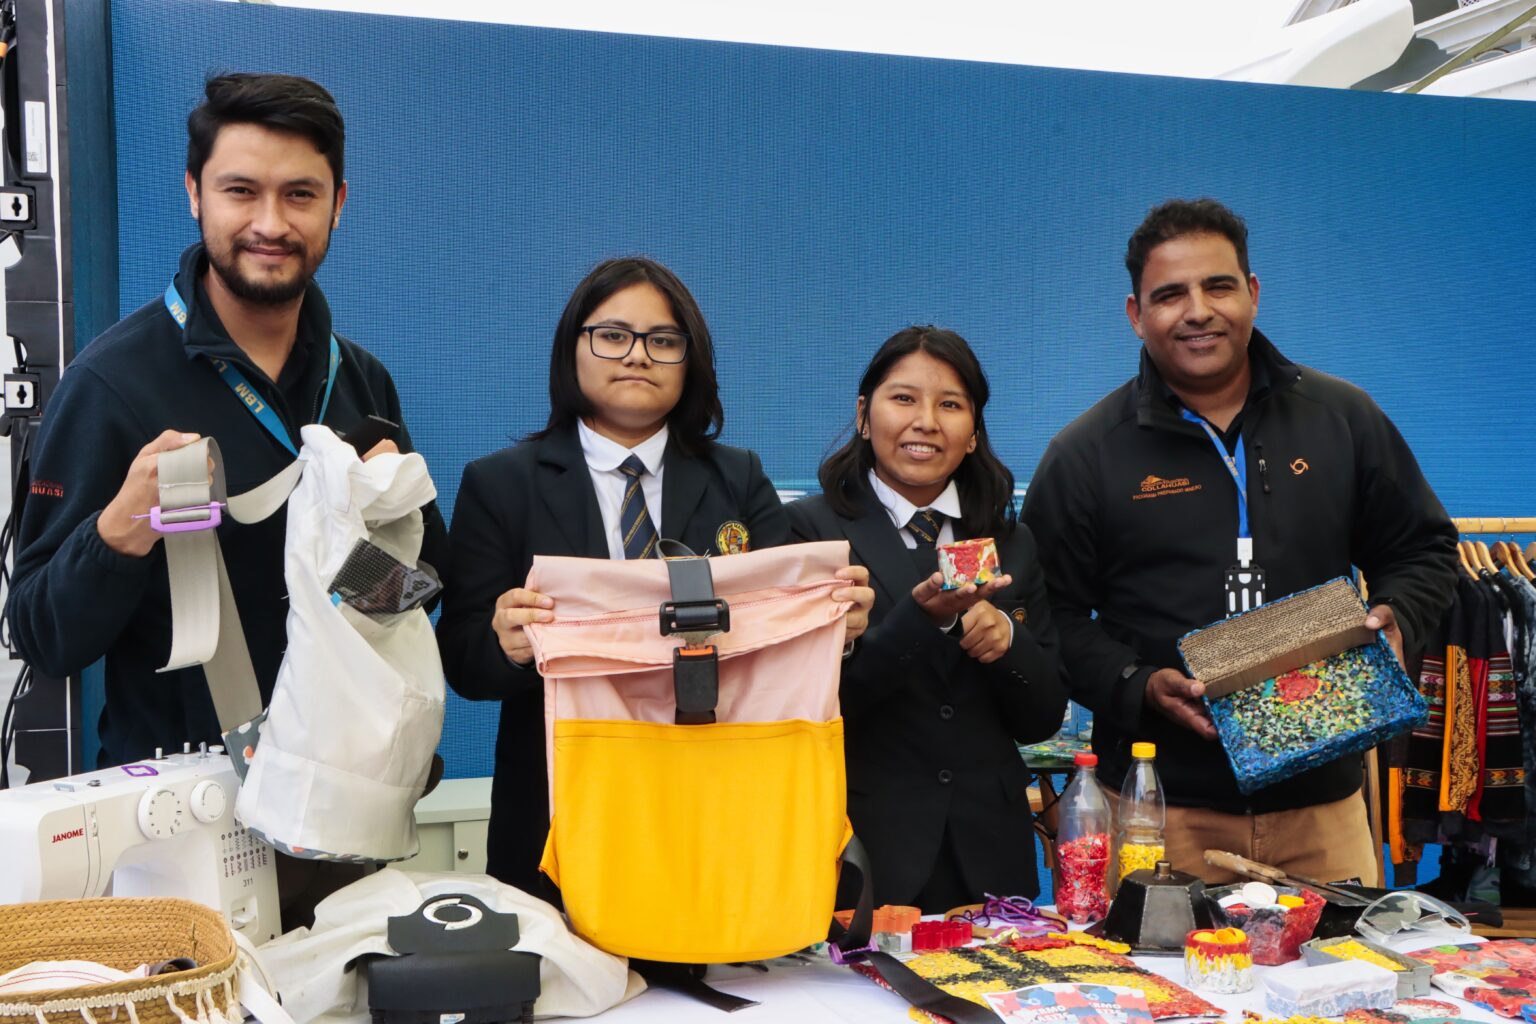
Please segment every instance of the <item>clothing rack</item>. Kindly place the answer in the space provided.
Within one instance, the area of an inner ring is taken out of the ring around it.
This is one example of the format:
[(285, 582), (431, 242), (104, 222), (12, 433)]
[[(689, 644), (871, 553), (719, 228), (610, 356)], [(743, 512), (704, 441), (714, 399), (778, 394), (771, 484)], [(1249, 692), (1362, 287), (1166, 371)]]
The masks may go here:
[(1462, 535), (1475, 534), (1527, 534), (1536, 533), (1536, 517), (1478, 517), (1462, 518), (1458, 517), (1451, 520)]
[[(1379, 878), (1382, 885), (1386, 884), (1385, 859), (1382, 851), (1385, 828), (1380, 785), (1380, 773), (1377, 748), (1373, 748), (1366, 753), (1365, 766), (1369, 825), (1373, 836)], [(1460, 535), (1507, 535), (1536, 533), (1536, 517), (1452, 517), (1452, 523)], [(1368, 592), (1363, 574), (1360, 579), (1361, 596), (1366, 596)]]
[[(1377, 748), (1372, 748), (1366, 754), (1366, 790), (1368, 794), (1368, 815), (1377, 859), (1378, 873), (1381, 883), (1385, 885), (1385, 860), (1382, 852), (1384, 829)], [(1508, 535), (1536, 533), (1536, 516), (1481, 517), (1452, 517), (1452, 523), (1461, 536), (1478, 535)], [(1360, 580), (1362, 595), (1367, 593), (1363, 575)], [(1536, 542), (1530, 548), (1536, 550)]]

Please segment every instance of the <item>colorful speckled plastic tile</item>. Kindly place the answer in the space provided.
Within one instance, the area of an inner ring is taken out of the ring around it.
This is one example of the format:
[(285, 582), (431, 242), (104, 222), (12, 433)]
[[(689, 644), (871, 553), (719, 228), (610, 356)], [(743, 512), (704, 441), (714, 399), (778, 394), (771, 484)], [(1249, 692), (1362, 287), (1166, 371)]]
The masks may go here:
[(1364, 1009), (1352, 1010), (1344, 1015), (1345, 1024), (1408, 1024), (1412, 1022), (1436, 1022), (1456, 1020), (1462, 1009), (1455, 1004), (1439, 1000), (1423, 998), (1400, 999), (1391, 1010)]
[(1536, 938), (1500, 938), (1481, 943), (1439, 945), (1413, 951), (1412, 958), (1432, 964), (1435, 974), (1433, 982), (1437, 987), (1454, 989), (1457, 996), (1470, 1002), (1484, 1006), (1501, 1016), (1516, 1018), (1522, 1017), (1527, 1007), (1536, 1006)]
[[(1068, 943), (1040, 949), (1037, 942), (1026, 939), (1020, 943), (1028, 948), (1016, 949), (1008, 945), (988, 944), (919, 954), (905, 962), (914, 972), (945, 991), (985, 1007), (985, 992), (1001, 993), (1041, 984), (1075, 984), (1117, 986), (1143, 991), (1153, 1018), (1221, 1016), (1221, 1009), (1178, 984), (1139, 968), (1129, 957), (1086, 946)], [(913, 1008), (910, 1014), (914, 1021), (947, 1024), (948, 1019)], [(855, 963), (854, 969), (885, 986), (872, 967)]]
[(1351, 753), (1359, 753), (1426, 721), (1428, 707), (1404, 672), (1384, 638), (1217, 699), (1206, 702), (1242, 793), (1247, 794)]
[(1112, 986), (1091, 985), (1047, 984), (1001, 993), (985, 993), (985, 1000), (1005, 1024), (1153, 1024), (1146, 999), (1139, 990)]

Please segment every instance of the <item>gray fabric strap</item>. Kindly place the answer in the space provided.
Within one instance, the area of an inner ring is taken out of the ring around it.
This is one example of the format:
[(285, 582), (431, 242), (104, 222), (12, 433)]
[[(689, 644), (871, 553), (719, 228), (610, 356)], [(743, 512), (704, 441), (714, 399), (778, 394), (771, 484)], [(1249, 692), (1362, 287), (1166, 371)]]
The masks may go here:
[(301, 477), (304, 464), (302, 460), (295, 460), (276, 475), (249, 491), (228, 498), (228, 512), (236, 521), (249, 524), (265, 520), (285, 504)]
[[(164, 535), (172, 608), (172, 647), (164, 672), (204, 663), (214, 657), (219, 641), (221, 614), (217, 579), (212, 567), (216, 564), (217, 538), (212, 530)], [(189, 510), (193, 507), (224, 500), (225, 483), (215, 441), (205, 438), (179, 449), (160, 453), (157, 459), (159, 498), (164, 522), (184, 522), (207, 515)], [(210, 457), (215, 465), (210, 473)]]
[[(262, 711), (262, 699), (215, 530), (202, 530), (164, 535), (172, 609), (172, 648), (163, 672), (202, 664), (222, 732), (250, 721)], [(283, 505), (302, 473), (302, 461), (296, 460), (278, 474), (250, 492), (230, 498), (226, 494), (225, 474), (217, 442), (205, 437), (183, 448), (159, 454), (157, 462), (162, 522), (184, 522), (207, 517), (192, 507), (215, 501), (226, 503), (226, 512), (239, 523), (262, 521)]]

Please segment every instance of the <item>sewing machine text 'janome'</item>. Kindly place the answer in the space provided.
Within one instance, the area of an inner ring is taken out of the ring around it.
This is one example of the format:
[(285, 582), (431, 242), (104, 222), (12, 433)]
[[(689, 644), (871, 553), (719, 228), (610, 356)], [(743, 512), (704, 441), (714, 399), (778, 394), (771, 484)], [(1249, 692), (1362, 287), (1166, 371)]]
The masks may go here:
[(106, 895), (180, 897), (202, 903), (224, 913), (233, 928), (258, 945), (279, 933), (276, 852), (233, 819), (238, 780), (228, 756), (216, 748), (174, 754), (0, 792), (0, 850), (4, 851), (4, 870), (0, 872), (0, 904)]

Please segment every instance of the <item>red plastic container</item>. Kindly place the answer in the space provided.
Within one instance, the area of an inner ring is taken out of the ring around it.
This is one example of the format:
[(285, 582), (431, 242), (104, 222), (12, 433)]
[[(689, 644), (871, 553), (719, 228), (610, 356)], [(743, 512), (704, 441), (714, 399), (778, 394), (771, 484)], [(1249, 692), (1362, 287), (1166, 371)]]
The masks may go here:
[(1206, 889), (1204, 895), (1210, 908), (1215, 928), (1236, 927), (1246, 932), (1251, 942), (1253, 960), (1256, 964), (1274, 966), (1300, 959), (1300, 945), (1311, 938), (1325, 906), (1325, 900), (1312, 891), (1276, 886), (1278, 895), (1299, 896), (1304, 901), (1301, 906), (1290, 908), (1275, 906), (1253, 909), (1242, 903), (1222, 909), (1218, 900), (1241, 889), (1239, 884)]
[(949, 920), (947, 921), (920, 921), (912, 926), (912, 952), (947, 949), (967, 945), (973, 938), (972, 923), (964, 920)]

